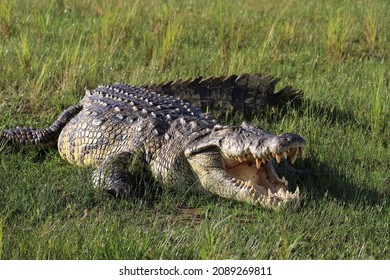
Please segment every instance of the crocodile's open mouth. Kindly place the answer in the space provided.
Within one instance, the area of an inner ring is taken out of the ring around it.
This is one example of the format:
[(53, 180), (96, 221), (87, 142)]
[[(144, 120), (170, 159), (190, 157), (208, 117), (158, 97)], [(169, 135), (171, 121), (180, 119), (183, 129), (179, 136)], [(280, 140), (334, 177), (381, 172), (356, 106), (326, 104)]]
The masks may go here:
[(288, 159), (289, 158), (292, 165), (300, 154), (303, 159), (305, 156), (305, 147), (301, 146), (296, 146), (280, 150), (278, 154), (270, 152), (259, 158), (252, 155), (240, 156), (223, 156), (223, 165), (225, 169), (230, 177), (231, 184), (240, 192), (250, 193), (255, 202), (263, 205), (264, 206), (278, 206), (286, 203), (299, 204), (299, 189), (298, 186), (294, 192), (290, 192), (288, 186), (288, 182), (284, 177), (279, 178), (271, 162), (273, 158), (279, 163), (281, 162), (282, 158)]
[(202, 186), (208, 190), (223, 197), (234, 199), (260, 205), (267, 208), (274, 208), (285, 205), (294, 209), (300, 206), (300, 196), (298, 186), (293, 193), (289, 189), (287, 180), (283, 177), (279, 178), (271, 161), (273, 158), (279, 163), (283, 158), (290, 159), (290, 163), (294, 163), (298, 155), (305, 156), (305, 146), (296, 143), (286, 147), (278, 148), (278, 153), (266, 152), (260, 157), (255, 157), (251, 154), (244, 156), (227, 156), (222, 152), (212, 148), (191, 155), (188, 160), (193, 170), (198, 177)]

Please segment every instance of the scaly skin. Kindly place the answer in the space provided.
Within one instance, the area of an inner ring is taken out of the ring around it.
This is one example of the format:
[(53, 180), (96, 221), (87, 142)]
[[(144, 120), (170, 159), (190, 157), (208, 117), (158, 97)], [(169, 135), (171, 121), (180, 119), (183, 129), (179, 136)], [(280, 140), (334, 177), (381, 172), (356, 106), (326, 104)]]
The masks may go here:
[(171, 81), (158, 84), (150, 84), (142, 86), (158, 93), (183, 99), (189, 102), (196, 107), (200, 108), (203, 112), (207, 111), (223, 115), (227, 113), (239, 113), (247, 115), (257, 115), (265, 113), (271, 108), (283, 106), (288, 103), (299, 104), (302, 100), (302, 92), (295, 90), (291, 87), (287, 86), (275, 93), (275, 88), (280, 79), (269, 76), (263, 76), (259, 74), (244, 74), (240, 75), (234, 75), (204, 78), (200, 77), (193, 79)]
[[(206, 190), (223, 197), (271, 208), (286, 205), (295, 208), (299, 206), (299, 189), (294, 193), (289, 192), (287, 181), (278, 177), (270, 161), (273, 157), (279, 162), (284, 158), (290, 157), (292, 163), (299, 154), (304, 154), (306, 143), (303, 138), (295, 134), (283, 134), (278, 136), (245, 122), (239, 127), (220, 124), (217, 120), (185, 101), (171, 97), (167, 97), (141, 87), (136, 87), (120, 84), (111, 86), (99, 86), (96, 90), (88, 91), (79, 104), (68, 108), (50, 127), (40, 130), (32, 128), (19, 128), (7, 130), (0, 133), (0, 141), (18, 148), (34, 146), (45, 148), (57, 144), (60, 156), (72, 164), (95, 168), (92, 179), (94, 185), (116, 195), (128, 194), (131, 187), (128, 170), (135, 160), (142, 170), (146, 169), (157, 182), (163, 186), (190, 189)], [(141, 172), (135, 168), (133, 172)]]

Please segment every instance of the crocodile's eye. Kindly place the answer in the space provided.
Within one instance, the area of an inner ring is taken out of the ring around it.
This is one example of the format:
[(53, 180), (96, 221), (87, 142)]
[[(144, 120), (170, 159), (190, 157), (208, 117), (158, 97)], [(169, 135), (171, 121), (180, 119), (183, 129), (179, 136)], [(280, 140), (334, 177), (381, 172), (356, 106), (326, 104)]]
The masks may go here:
[(238, 127), (234, 126), (232, 126), (229, 128), (231, 132), (237, 132), (238, 131)]

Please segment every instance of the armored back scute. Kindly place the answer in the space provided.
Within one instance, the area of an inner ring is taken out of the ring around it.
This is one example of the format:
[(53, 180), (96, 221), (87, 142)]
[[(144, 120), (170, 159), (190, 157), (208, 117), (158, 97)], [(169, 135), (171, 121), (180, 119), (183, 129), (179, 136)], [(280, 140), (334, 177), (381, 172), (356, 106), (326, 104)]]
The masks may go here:
[(240, 113), (246, 116), (260, 115), (266, 113), (271, 108), (281, 107), (289, 103), (296, 105), (301, 104), (303, 92), (295, 90), (289, 86), (275, 92), (275, 88), (280, 79), (269, 76), (263, 76), (260, 74), (243, 74), (239, 76), (235, 75), (214, 77), (204, 79), (200, 77), (193, 79), (171, 81), (158, 84), (151, 84), (142, 86), (159, 93), (183, 99), (198, 107), (203, 111), (222, 114), (229, 113)]

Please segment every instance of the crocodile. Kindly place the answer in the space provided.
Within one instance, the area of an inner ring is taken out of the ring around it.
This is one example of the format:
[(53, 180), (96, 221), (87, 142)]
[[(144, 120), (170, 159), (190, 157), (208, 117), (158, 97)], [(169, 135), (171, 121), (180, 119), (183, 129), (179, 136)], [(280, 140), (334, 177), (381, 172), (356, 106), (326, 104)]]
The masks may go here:
[[(288, 159), (293, 163), (298, 155), (305, 157), (306, 140), (297, 134), (287, 133), (276, 135), (252, 124), (245, 122), (238, 126), (224, 124), (211, 115), (194, 106), (189, 102), (171, 95), (165, 95), (161, 86), (133, 86), (119, 83), (111, 85), (99, 85), (96, 89), (88, 90), (78, 104), (69, 107), (48, 127), (41, 129), (26, 127), (17, 127), (0, 132), (0, 142), (17, 149), (25, 149), (33, 147), (44, 149), (56, 146), (62, 158), (72, 164), (80, 166), (94, 168), (92, 175), (93, 186), (116, 196), (128, 196), (131, 192), (132, 186), (131, 173), (146, 172), (161, 186), (211, 192), (221, 197), (274, 209), (286, 206), (296, 209), (300, 204), (300, 194), (298, 186), (294, 192), (290, 191), (287, 180), (277, 175), (273, 163)], [(246, 87), (241, 85), (242, 76), (230, 76), (225, 78), (214, 78), (213, 86), (202, 86), (214, 92), (224, 92), (229, 84), (230, 94), (239, 88), (248, 92)], [(202, 79), (196, 79), (192, 82), (178, 82), (180, 89), (200, 87)], [(257, 80), (257, 89), (262, 80), (273, 81), (256, 74), (251, 75), (245, 74), (245, 80)], [(271, 96), (271, 90), (259, 91), (258, 95), (263, 94)], [(164, 89), (174, 90), (171, 83)], [(131, 168), (136, 161), (138, 168)]]

